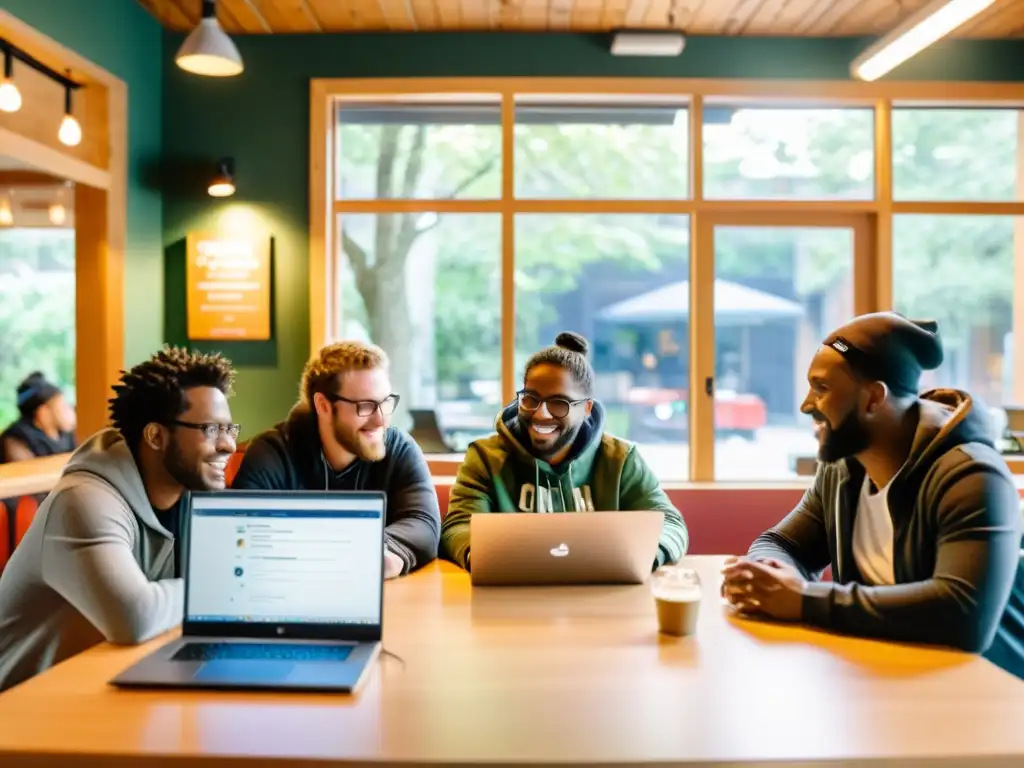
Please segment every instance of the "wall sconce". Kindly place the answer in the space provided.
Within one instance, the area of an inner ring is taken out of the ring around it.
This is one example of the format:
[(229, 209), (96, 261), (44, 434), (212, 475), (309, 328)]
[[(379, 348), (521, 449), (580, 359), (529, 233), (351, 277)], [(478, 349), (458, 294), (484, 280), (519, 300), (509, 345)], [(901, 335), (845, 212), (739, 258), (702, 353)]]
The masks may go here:
[(208, 194), (213, 197), (229, 197), (235, 193), (234, 174), (234, 159), (229, 157), (223, 158), (218, 162), (217, 173), (210, 182), (208, 188)]

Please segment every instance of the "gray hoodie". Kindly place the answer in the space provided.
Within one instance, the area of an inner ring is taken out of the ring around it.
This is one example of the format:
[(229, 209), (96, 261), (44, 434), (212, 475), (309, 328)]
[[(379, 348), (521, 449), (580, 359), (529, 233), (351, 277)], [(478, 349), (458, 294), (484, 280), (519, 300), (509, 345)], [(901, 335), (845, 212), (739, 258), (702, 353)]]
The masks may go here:
[(179, 624), (183, 614), (183, 580), (174, 578), (173, 535), (160, 524), (148, 499), (139, 470), (124, 440), (113, 429), (96, 433), (74, 453), (0, 577), (0, 690), (6, 689), (104, 640), (125, 645), (143, 642)]

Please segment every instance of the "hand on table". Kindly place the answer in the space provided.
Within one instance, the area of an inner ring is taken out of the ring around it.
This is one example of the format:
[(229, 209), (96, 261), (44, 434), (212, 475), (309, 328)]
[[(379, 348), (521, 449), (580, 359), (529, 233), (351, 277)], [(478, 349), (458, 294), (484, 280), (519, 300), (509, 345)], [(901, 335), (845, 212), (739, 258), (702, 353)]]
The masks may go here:
[(795, 567), (773, 559), (754, 561), (744, 558), (729, 558), (723, 571), (722, 596), (743, 614), (770, 618), (782, 621), (798, 621), (802, 615), (803, 588), (807, 582)]
[(400, 557), (385, 548), (384, 553), (384, 577), (386, 580), (400, 576), (403, 568), (404, 564)]

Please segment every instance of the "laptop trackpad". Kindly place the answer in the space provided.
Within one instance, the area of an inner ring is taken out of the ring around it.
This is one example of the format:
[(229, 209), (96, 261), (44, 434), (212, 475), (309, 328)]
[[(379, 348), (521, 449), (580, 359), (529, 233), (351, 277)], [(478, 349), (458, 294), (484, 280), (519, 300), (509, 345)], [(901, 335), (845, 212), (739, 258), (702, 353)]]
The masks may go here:
[(285, 682), (296, 665), (293, 661), (279, 660), (220, 659), (205, 662), (194, 675), (193, 680), (202, 683), (271, 684)]
[(346, 687), (354, 685), (359, 678), (360, 666), (335, 662), (294, 662), (283, 660), (243, 660), (222, 659), (206, 662), (193, 676), (193, 681), (210, 684), (226, 684), (271, 685), (290, 684), (304, 686)]

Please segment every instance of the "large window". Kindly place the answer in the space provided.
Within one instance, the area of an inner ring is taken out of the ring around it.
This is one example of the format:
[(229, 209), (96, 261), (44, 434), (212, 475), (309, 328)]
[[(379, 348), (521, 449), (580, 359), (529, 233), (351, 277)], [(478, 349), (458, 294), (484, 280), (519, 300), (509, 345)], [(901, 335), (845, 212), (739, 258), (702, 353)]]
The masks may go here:
[(995, 408), (1024, 396), (1024, 359), (1014, 338), (1014, 285), (1024, 278), (1024, 181), (1018, 179), (1019, 110), (991, 107), (994, 85), (977, 94), (978, 105), (892, 99), (886, 86), (847, 83), (838, 88), (800, 84), (776, 83), (716, 94), (713, 83), (644, 81), (603, 91), (598, 81), (558, 81), (517, 92), (523, 81), (494, 80), (490, 93), (475, 79), (470, 94), (451, 84), (399, 84), (405, 93), (375, 93), (372, 82), (333, 91), (332, 156), (325, 169), (312, 168), (331, 196), (321, 238), (314, 237), (313, 264), (324, 263), (326, 312), (317, 340), (359, 336), (380, 343), (393, 357), (395, 388), (404, 397), (402, 419), (428, 452), (461, 452), (472, 439), (493, 432), (495, 418), (521, 384), (525, 360), (565, 329), (587, 336), (608, 432), (632, 440), (661, 480), (788, 481), (812, 469), (816, 447), (810, 419), (800, 412), (809, 361), (830, 329), (863, 312), (888, 309), (938, 321), (946, 352), (942, 367), (926, 375), (922, 387), (961, 387)]
[[(28, 374), (38, 370), (64, 388), (68, 401), (74, 403), (75, 366), (75, 258), (74, 230), (63, 228), (26, 228), (14, 226), (0, 227), (0, 432), (17, 417), (16, 387)], [(0, 210), (5, 205), (0, 199)]]

